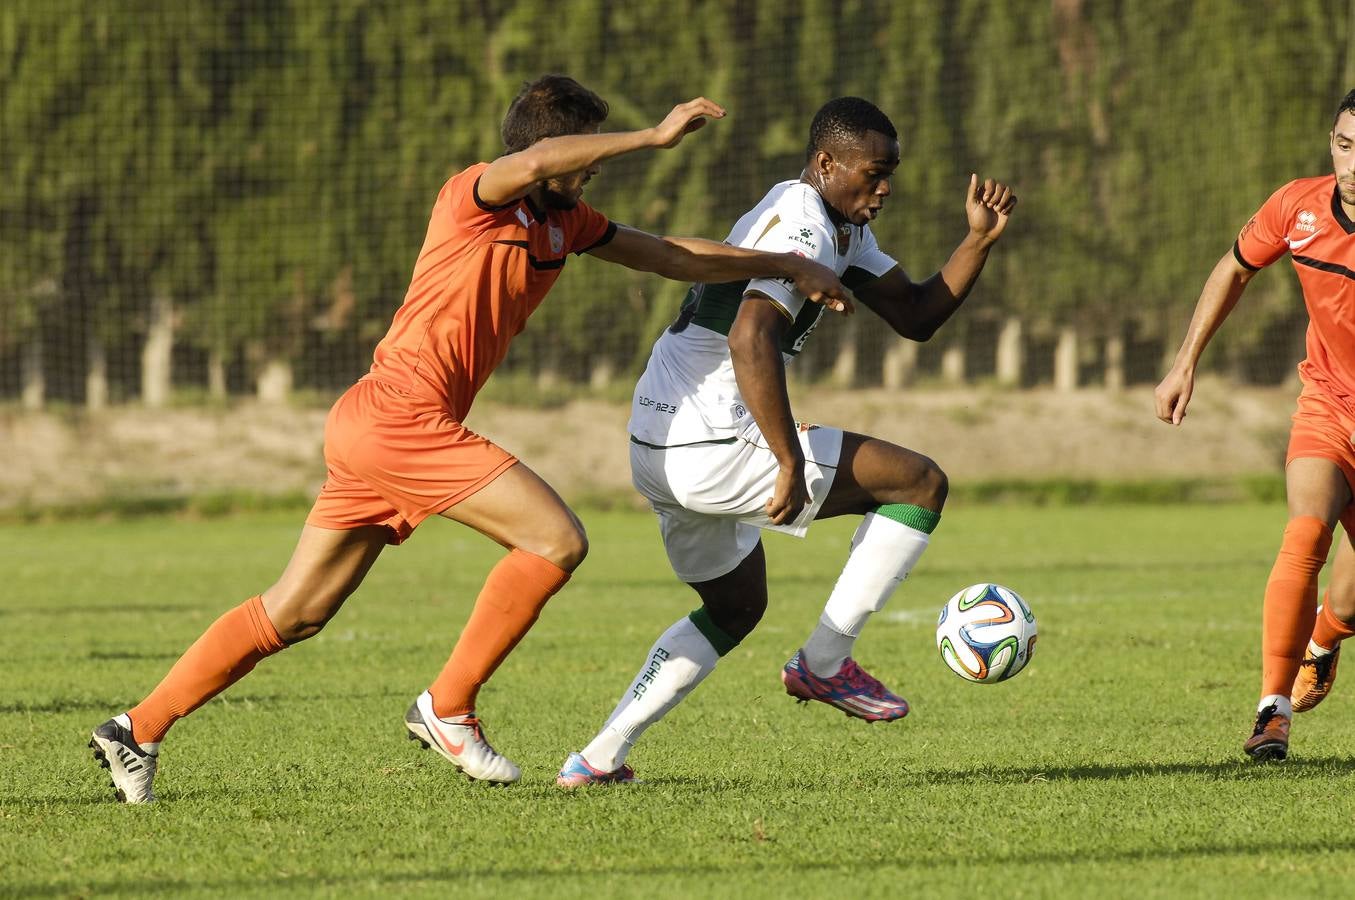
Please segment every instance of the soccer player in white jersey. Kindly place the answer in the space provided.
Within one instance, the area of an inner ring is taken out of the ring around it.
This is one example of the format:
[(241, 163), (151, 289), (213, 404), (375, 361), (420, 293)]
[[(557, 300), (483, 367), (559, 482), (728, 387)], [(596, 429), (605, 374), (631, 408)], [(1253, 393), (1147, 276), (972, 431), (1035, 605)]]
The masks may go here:
[[(633, 482), (658, 515), (662, 537), (675, 574), (699, 593), (702, 605), (661, 634), (599, 734), (579, 753), (570, 754), (556, 780), (563, 786), (634, 781), (626, 756), (642, 733), (682, 700), (755, 627), (768, 605), (762, 530), (803, 536), (813, 520), (845, 515), (863, 516), (844, 568), (816, 626), (781, 672), (787, 692), (801, 700), (818, 700), (866, 721), (890, 721), (906, 715), (909, 706), (852, 660), (853, 645), (870, 615), (879, 610), (918, 560), (939, 520), (947, 489), (947, 477), (932, 459), (869, 436), (794, 422), (786, 389), (785, 366), (799, 351), (820, 320), (821, 307), (807, 302), (788, 281), (760, 280), (692, 286), (675, 323), (659, 338), (635, 390), (630, 429)], [(891, 194), (890, 179), (901, 158), (896, 132), (888, 117), (866, 100), (845, 96), (826, 103), (811, 124), (807, 164), (799, 179), (778, 184), (732, 228), (728, 244), (797, 253), (831, 267), (862, 302), (904, 338), (925, 341), (961, 306), (1017, 201), (1008, 186), (971, 176), (964, 200), (969, 230), (940, 272), (916, 283), (878, 246), (869, 226)]]

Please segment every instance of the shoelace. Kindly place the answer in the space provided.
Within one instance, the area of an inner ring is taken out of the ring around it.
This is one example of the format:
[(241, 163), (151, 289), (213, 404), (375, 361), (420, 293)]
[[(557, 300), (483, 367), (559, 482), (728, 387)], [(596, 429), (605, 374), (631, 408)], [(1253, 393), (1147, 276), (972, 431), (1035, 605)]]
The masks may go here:
[(845, 677), (848, 685), (854, 689), (873, 692), (886, 693), (882, 683), (877, 679), (867, 673), (853, 660), (849, 660), (840, 677)]
[(1262, 733), (1267, 727), (1272, 719), (1276, 717), (1278, 713), (1277, 704), (1271, 704), (1258, 712), (1257, 718), (1253, 733), (1254, 735)]
[(1314, 667), (1316, 686), (1323, 686), (1327, 681), (1336, 658), (1336, 653), (1332, 653), (1309, 660), (1304, 660), (1305, 664), (1310, 664)]

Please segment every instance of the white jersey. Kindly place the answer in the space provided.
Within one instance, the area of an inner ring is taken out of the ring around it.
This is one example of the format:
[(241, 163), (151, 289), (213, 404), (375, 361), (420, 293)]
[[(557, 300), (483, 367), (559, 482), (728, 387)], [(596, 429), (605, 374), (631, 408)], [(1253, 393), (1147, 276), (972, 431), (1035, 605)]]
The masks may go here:
[[(645, 371), (636, 385), (628, 431), (635, 439), (656, 446), (673, 446), (736, 437), (749, 415), (738, 390), (727, 337), (745, 291), (756, 291), (766, 296), (792, 321), (782, 340), (783, 361), (788, 364), (800, 351), (822, 316), (823, 306), (809, 301), (786, 279), (761, 278), (748, 281), (692, 285), (676, 321), (656, 341)], [(834, 225), (819, 194), (812, 186), (796, 180), (776, 184), (754, 208), (740, 218), (724, 242), (736, 246), (776, 252), (792, 252), (832, 268), (848, 287), (859, 286), (885, 274), (898, 263), (880, 250), (869, 226)]]

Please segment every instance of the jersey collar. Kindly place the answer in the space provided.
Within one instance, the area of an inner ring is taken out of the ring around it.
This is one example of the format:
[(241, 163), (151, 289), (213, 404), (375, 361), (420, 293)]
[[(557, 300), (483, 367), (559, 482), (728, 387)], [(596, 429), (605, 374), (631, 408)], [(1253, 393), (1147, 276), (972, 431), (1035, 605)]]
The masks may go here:
[(1334, 185), (1331, 200), (1331, 209), (1333, 217), (1342, 228), (1346, 234), (1350, 234), (1355, 233), (1355, 224), (1346, 213), (1343, 206), (1340, 202), (1339, 185)]
[(543, 224), (547, 221), (547, 217), (545, 211), (541, 209), (535, 204), (530, 195), (523, 196), (524, 203), (531, 214), (538, 224)]

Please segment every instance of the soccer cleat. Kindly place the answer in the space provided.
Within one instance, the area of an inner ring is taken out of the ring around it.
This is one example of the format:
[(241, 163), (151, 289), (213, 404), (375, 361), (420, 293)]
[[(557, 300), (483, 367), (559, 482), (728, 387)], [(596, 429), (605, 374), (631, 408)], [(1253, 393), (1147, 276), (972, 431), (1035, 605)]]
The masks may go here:
[(580, 753), (576, 752), (570, 754), (557, 775), (556, 784), (561, 787), (571, 788), (589, 785), (614, 784), (633, 784), (638, 782), (633, 769), (627, 764), (612, 772), (605, 772), (594, 768), (585, 761)]
[(1339, 659), (1340, 647), (1338, 646), (1332, 653), (1321, 656), (1315, 656), (1310, 649), (1306, 650), (1292, 690), (1291, 699), (1293, 711), (1296, 713), (1310, 710), (1327, 697), (1333, 687)]
[(1244, 744), (1244, 752), (1257, 762), (1285, 760), (1287, 754), (1290, 726), (1290, 718), (1278, 712), (1276, 705), (1272, 703), (1257, 713), (1252, 735)]
[(848, 658), (837, 675), (827, 678), (818, 677), (806, 665), (802, 651), (798, 651), (783, 668), (781, 678), (788, 694), (802, 702), (817, 700), (838, 708), (851, 717), (859, 718), (868, 722), (896, 720), (909, 714), (909, 705), (905, 699), (892, 693), (878, 680), (867, 673), (853, 660)]
[(432, 747), (461, 770), (469, 778), (502, 785), (510, 784), (519, 780), (521, 773), (518, 766), (494, 750), (485, 737), (480, 721), (473, 713), (442, 719), (433, 712), (431, 692), (425, 691), (416, 699), (407, 712), (405, 722), (411, 740), (417, 740), (424, 749)]
[(94, 730), (88, 745), (102, 768), (108, 769), (117, 801), (133, 804), (148, 803), (155, 801), (152, 783), (157, 768), (158, 754), (145, 751), (133, 738), (129, 720), (125, 714), (106, 721)]

